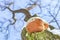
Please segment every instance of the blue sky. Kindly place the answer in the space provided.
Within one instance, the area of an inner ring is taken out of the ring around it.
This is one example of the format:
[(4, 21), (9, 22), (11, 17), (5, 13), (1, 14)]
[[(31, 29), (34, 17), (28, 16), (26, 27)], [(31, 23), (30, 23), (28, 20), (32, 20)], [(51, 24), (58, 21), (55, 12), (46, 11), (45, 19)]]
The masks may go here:
[[(13, 22), (14, 20), (12, 19), (12, 13), (8, 9), (5, 9), (4, 11), (0, 11), (0, 40), (21, 40), (21, 30), (23, 27), (27, 23), (24, 21), (25, 15), (23, 13), (16, 13), (15, 18), (18, 20), (16, 22), (14, 25), (9, 25), (10, 24), (9, 20), (11, 20)], [(54, 15), (54, 17), (58, 10), (59, 10), (60, 2), (59, 0), (52, 0), (52, 1), (51, 0), (38, 0), (37, 4), (40, 4), (40, 1), (41, 1), (41, 5), (40, 6), (41, 6), (41, 8), (39, 8), (39, 6), (36, 6), (36, 7), (30, 10), (29, 11), (33, 17), (34, 14), (37, 14), (38, 16), (47, 21), (48, 23), (50, 20), (54, 19), (50, 16), (50, 14), (48, 13), (48, 10), (50, 10), (51, 13), (52, 13), (52, 15)], [(11, 1), (14, 2), (14, 6), (12, 5), (10, 7), (12, 10), (17, 10), (17, 9), (25, 8), (30, 5), (27, 5), (28, 3), (33, 3), (30, 0), (7, 0), (7, 1), (11, 2)], [(55, 22), (49, 23), (55, 27), (58, 28), (58, 27)], [(5, 0), (0, 0), (0, 5), (4, 5)], [(58, 16), (56, 17), (57, 18), (57, 20), (60, 20), (60, 11), (58, 12)], [(57, 7), (56, 7), (56, 4), (57, 4)], [(60, 23), (60, 21), (57, 22)], [(32, 0), (35, 1), (35, 0)], [(58, 1), (59, 1), (59, 4)], [(2, 1), (4, 1), (2, 2)], [(49, 5), (51, 5), (49, 6)], [(51, 8), (49, 9), (49, 8)], [(56, 10), (54, 11), (54, 10)], [(22, 16), (24, 16), (22, 17)], [(8, 3), (8, 2), (7, 3)], [(54, 9), (55, 8), (55, 9)], [(1, 10), (1, 9), (0, 9)], [(59, 25), (60, 25), (60, 24)], [(9, 26), (8, 25), (9, 25)]]

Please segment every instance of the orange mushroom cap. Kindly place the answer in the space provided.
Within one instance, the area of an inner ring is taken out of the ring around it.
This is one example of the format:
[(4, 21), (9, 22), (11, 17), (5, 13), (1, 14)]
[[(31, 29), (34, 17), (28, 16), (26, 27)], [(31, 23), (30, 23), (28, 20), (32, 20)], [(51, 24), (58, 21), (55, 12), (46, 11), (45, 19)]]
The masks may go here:
[(26, 27), (26, 29), (29, 33), (36, 32), (40, 32), (46, 30), (48, 28), (48, 24), (43, 21), (43, 20), (37, 18), (32, 20), (30, 20), (32, 21), (28, 23)]

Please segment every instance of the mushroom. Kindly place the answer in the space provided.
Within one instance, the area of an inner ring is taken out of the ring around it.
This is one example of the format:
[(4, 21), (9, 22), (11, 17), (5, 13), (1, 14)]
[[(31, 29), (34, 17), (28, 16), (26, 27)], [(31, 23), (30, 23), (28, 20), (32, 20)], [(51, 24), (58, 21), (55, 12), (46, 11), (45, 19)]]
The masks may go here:
[(36, 32), (40, 32), (46, 30), (48, 27), (48, 23), (39, 17), (34, 17), (30, 18), (27, 22), (26, 28), (27, 32), (31, 33)]

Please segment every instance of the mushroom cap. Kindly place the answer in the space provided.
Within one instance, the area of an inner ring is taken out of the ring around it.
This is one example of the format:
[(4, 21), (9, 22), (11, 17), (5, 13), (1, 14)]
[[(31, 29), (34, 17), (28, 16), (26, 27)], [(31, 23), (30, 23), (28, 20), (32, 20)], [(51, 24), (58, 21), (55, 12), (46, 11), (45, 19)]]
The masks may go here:
[(48, 23), (46, 21), (39, 17), (34, 17), (30, 18), (27, 22), (26, 29), (29, 33), (36, 32), (40, 32), (46, 30), (48, 27)]

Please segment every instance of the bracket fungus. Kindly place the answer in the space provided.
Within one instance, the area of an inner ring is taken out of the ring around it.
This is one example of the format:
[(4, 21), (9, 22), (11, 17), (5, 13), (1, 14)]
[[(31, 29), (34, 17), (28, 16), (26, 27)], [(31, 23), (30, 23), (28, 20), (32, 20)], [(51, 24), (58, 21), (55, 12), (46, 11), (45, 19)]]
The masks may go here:
[(48, 27), (49, 26), (48, 23), (43, 20), (39, 17), (34, 17), (30, 18), (27, 22), (26, 28), (27, 32), (31, 33), (36, 32), (40, 32), (46, 30)]

